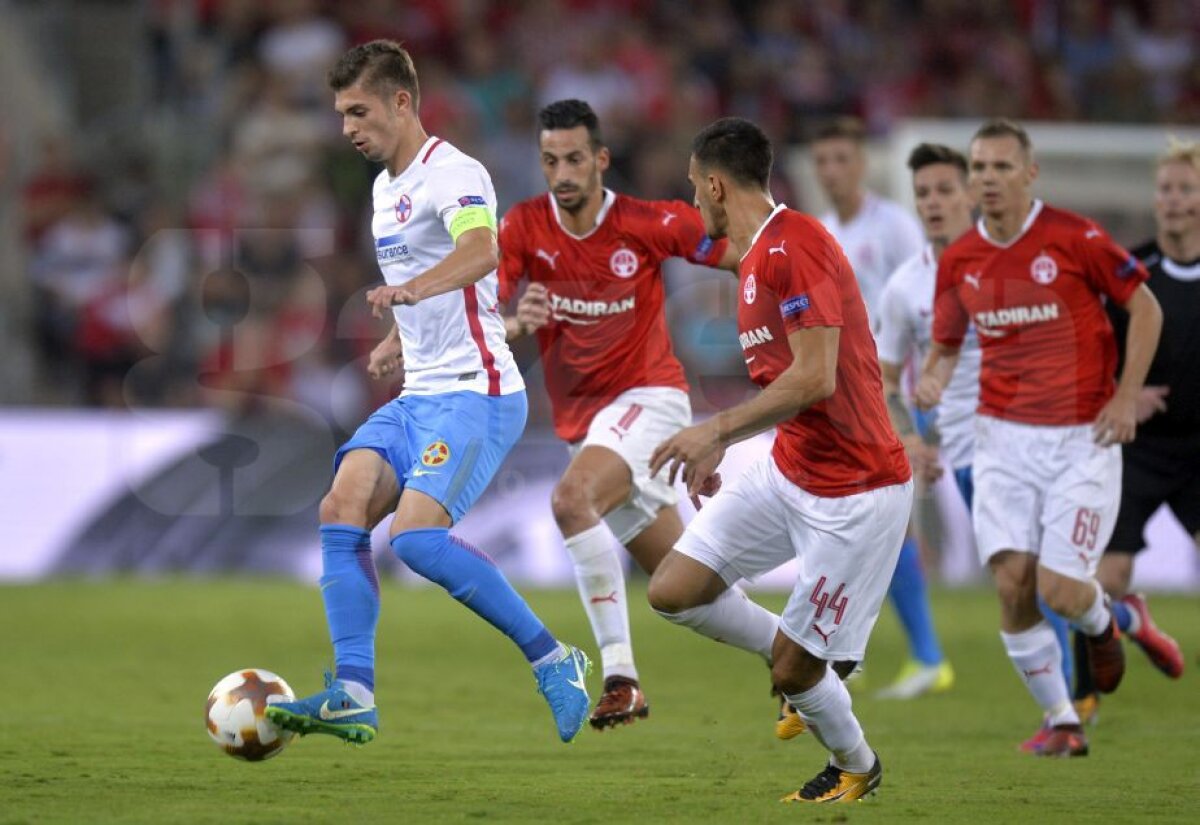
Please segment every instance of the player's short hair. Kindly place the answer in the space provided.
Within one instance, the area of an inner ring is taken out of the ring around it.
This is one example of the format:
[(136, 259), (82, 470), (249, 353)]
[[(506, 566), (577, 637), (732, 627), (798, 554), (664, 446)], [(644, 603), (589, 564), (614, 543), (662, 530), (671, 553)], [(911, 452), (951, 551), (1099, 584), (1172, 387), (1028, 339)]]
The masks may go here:
[(700, 167), (716, 167), (726, 172), (738, 183), (755, 185), (767, 190), (773, 159), (773, 153), (770, 141), (762, 130), (751, 121), (736, 117), (726, 117), (718, 120), (705, 127), (694, 137), (691, 153)]
[(399, 43), (389, 40), (379, 39), (353, 47), (342, 56), (328, 73), (328, 85), (335, 92), (344, 90), (362, 81), (364, 88), (371, 92), (382, 96), (399, 89), (407, 90), (413, 98), (414, 109), (419, 105), (419, 84), (416, 70), (410, 55)]
[(1007, 137), (1012, 137), (1016, 139), (1027, 157), (1032, 155), (1032, 143), (1025, 129), (1015, 121), (1005, 118), (995, 118), (987, 121), (980, 126), (971, 139), (972, 144), (979, 139)]
[(1168, 136), (1168, 145), (1166, 151), (1159, 156), (1157, 166), (1161, 166), (1171, 163), (1182, 163), (1191, 165), (1196, 171), (1200, 172), (1200, 142), (1180, 140), (1172, 136)]
[(860, 146), (865, 145), (867, 137), (867, 131), (864, 123), (860, 118), (853, 116), (841, 116), (825, 122), (817, 126), (812, 135), (812, 142), (839, 139), (846, 139)]
[(966, 159), (961, 153), (945, 145), (928, 143), (921, 143), (913, 149), (908, 158), (907, 164), (909, 169), (914, 173), (925, 167), (938, 164), (945, 164), (953, 166), (958, 169), (963, 178), (967, 177), (968, 167)]
[(582, 126), (587, 129), (592, 150), (597, 150), (604, 145), (600, 132), (598, 116), (587, 102), (579, 99), (563, 99), (551, 103), (541, 109), (537, 117), (541, 130), (567, 130)]

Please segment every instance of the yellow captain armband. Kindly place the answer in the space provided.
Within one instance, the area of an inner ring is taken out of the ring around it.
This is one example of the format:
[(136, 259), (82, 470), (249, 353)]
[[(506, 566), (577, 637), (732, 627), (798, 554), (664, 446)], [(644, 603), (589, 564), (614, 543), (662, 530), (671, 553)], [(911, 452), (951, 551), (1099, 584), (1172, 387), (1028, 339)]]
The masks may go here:
[(461, 209), (454, 215), (449, 227), (449, 232), (453, 241), (457, 243), (458, 238), (465, 232), (477, 228), (489, 228), (495, 231), (496, 227), (496, 221), (494, 216), (488, 208), (474, 206)]

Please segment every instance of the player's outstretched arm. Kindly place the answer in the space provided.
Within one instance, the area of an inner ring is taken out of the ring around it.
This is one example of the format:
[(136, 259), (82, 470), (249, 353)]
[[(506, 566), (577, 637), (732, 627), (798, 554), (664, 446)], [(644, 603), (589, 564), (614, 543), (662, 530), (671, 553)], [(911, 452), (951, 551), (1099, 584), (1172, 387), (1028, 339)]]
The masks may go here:
[(672, 484), (681, 471), (690, 495), (701, 493), (707, 479), (715, 472), (727, 446), (749, 438), (768, 429), (832, 395), (836, 387), (836, 374), (840, 327), (811, 327), (790, 333), (788, 339), (793, 355), (792, 364), (751, 400), (724, 411), (702, 423), (682, 430), (657, 448), (651, 459), (651, 475), (669, 464), (669, 478)]
[(942, 392), (949, 381), (959, 360), (960, 347), (953, 347), (934, 341), (922, 370), (914, 395), (914, 401), (921, 410), (931, 409), (940, 402)]
[(1100, 412), (1094, 424), (1094, 437), (1098, 444), (1126, 443), (1133, 440), (1136, 431), (1138, 398), (1158, 345), (1162, 324), (1162, 310), (1156, 298), (1143, 282), (1132, 294), (1123, 307), (1130, 313), (1125, 345), (1125, 360), (1116, 393)]
[(375, 317), (382, 317), (385, 311), (395, 305), (414, 305), (422, 300), (458, 290), (473, 284), (498, 267), (499, 251), (495, 232), (490, 227), (478, 227), (459, 234), (453, 251), (440, 262), (403, 286), (380, 286), (368, 292), (367, 297)]

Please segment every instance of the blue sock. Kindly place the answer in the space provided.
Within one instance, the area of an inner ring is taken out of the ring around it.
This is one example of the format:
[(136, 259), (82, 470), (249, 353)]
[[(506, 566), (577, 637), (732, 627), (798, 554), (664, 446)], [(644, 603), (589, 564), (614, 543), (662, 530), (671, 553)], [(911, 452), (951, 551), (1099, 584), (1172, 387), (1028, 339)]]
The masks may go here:
[(320, 529), (323, 569), (320, 585), (335, 655), (336, 676), (360, 683), (374, 691), (374, 642), (380, 602), (377, 576), (371, 553), (369, 532), (362, 528), (345, 525), (322, 525)]
[(1051, 610), (1039, 596), (1038, 605), (1043, 616), (1053, 628), (1062, 652), (1062, 670), (1069, 692), (1073, 691), (1073, 651), (1069, 638), (1069, 624), (1067, 620)]
[(489, 557), (449, 533), (447, 528), (427, 528), (401, 532), (392, 539), (392, 546), (397, 556), (418, 574), (442, 586), (456, 599), (510, 638), (531, 663), (555, 651), (558, 643)]
[(908, 537), (903, 543), (889, 589), (889, 594), (908, 639), (912, 656), (923, 665), (934, 666), (942, 663), (943, 657), (934, 627), (928, 599), (926, 584), (915, 539)]
[(1108, 606), (1113, 615), (1119, 630), (1122, 632), (1128, 632), (1132, 621), (1132, 611), (1130, 607), (1122, 601), (1113, 599)]

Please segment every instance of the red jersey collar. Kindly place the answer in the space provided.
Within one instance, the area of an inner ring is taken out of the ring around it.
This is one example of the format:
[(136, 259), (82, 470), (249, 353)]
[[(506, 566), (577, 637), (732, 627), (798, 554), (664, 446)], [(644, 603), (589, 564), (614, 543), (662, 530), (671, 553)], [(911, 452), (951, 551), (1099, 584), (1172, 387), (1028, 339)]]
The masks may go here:
[(754, 234), (747, 249), (745, 254), (739, 259), (739, 262), (744, 260), (749, 254), (756, 244), (763, 231), (778, 213), (787, 208), (785, 203), (781, 203), (776, 205), (769, 215), (766, 217)]
[(1005, 248), (1011, 247), (1024, 236), (1041, 212), (1044, 203), (1039, 199), (1034, 199), (1030, 211), (1019, 232), (1007, 242), (999, 242), (990, 237), (987, 232), (984, 218), (980, 217), (977, 222), (977, 230), (983, 239), (994, 246)]
[(604, 195), (602, 205), (597, 215), (594, 226), (582, 235), (577, 235), (566, 229), (563, 224), (552, 192), (547, 192), (550, 208), (560, 229), (571, 238), (578, 240), (583, 240), (589, 237), (597, 231), (603, 223), (616, 198), (615, 192), (604, 187)]

